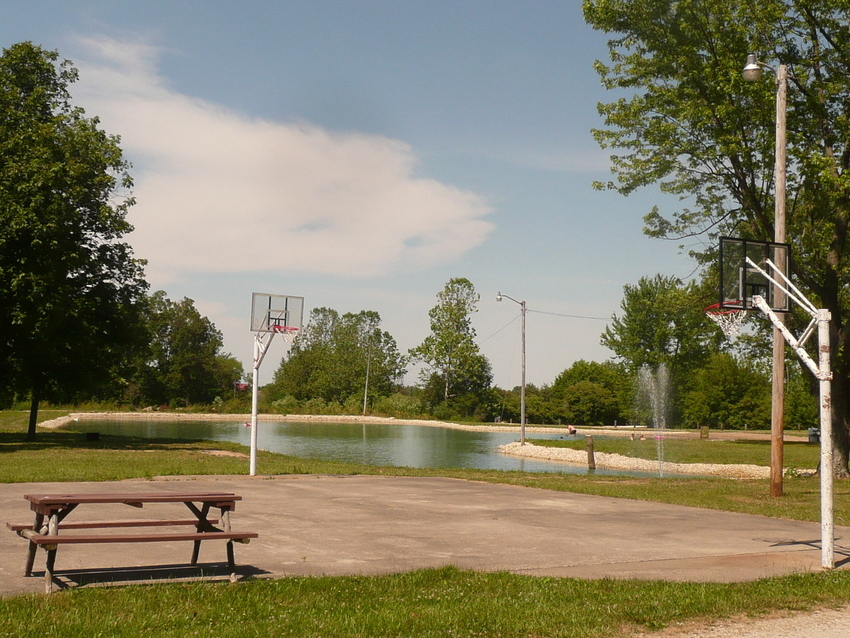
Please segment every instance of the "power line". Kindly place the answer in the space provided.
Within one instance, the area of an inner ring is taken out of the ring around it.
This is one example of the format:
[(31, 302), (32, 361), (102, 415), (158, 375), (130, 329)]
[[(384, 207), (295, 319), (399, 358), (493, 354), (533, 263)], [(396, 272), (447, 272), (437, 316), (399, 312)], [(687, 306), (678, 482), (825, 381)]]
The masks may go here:
[[(608, 321), (609, 318), (598, 317), (569, 314), (542, 311), (527, 309), (527, 312), (569, 318)], [(503, 326), (485, 338), (477, 342), (478, 345), (481, 345), (495, 336), (517, 321), (521, 315), (517, 315)]]
[(480, 345), (492, 338), (497, 334), (505, 329), (509, 326), (516, 322), (519, 317), (519, 314), (506, 324), (484, 339), (476, 343)]
[(569, 314), (551, 312), (528, 309), (527, 312), (562, 317), (571, 318), (593, 320), (608, 321), (611, 319), (607, 317), (598, 317)]

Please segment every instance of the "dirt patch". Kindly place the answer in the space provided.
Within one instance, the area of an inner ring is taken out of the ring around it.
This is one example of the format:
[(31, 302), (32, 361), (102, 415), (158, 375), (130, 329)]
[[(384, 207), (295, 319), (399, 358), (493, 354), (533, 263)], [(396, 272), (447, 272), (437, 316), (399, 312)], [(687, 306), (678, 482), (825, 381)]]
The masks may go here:
[(635, 632), (628, 635), (638, 638), (776, 638), (798, 636), (825, 638), (844, 638), (847, 634), (847, 620), (850, 607), (835, 609), (826, 609), (799, 612), (779, 611), (754, 617), (742, 613), (726, 619), (698, 620), (674, 625), (657, 632)]
[(205, 454), (218, 457), (247, 458), (248, 458), (248, 455), (239, 452), (224, 450), (201, 450), (202, 453)]

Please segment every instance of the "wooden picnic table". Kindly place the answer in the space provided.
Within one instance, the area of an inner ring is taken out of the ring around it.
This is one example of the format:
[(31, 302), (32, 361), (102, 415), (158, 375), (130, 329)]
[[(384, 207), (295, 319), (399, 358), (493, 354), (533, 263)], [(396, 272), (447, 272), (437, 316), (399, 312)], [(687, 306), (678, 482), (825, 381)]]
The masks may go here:
[[(194, 545), (191, 560), (192, 565), (197, 564), (201, 542), (205, 540), (226, 540), (227, 561), (232, 573), (235, 569), (233, 542), (247, 543), (259, 534), (252, 532), (234, 532), (231, 528), (231, 514), (241, 497), (232, 493), (215, 492), (211, 493), (110, 493), (70, 494), (29, 494), (24, 496), (34, 514), (33, 524), (18, 524), (6, 523), (8, 527), (29, 541), (25, 570), (25, 576), (31, 576), (37, 548), (41, 547), (47, 551), (45, 579), (45, 590), (52, 591), (54, 567), (58, 546), (64, 544), (193, 541)], [(194, 517), (185, 519), (146, 519), (64, 522), (67, 517), (82, 505), (121, 504), (137, 508), (156, 503), (183, 503)], [(133, 533), (75, 533), (73, 530), (161, 527), (168, 526), (193, 526), (193, 531)], [(219, 511), (219, 519), (208, 518), (212, 508)]]

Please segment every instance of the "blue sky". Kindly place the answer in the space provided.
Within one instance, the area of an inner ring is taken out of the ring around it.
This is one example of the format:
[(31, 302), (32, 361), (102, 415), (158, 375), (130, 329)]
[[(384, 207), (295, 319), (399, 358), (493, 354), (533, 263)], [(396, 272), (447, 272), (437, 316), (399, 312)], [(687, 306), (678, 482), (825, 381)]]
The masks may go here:
[[(584, 25), (579, 0), (449, 2), (363, 1), (259, 2), (81, 0), (12, 2), (0, 8), (1, 46), (29, 39), (76, 63), (82, 78), (71, 90), (76, 102), (122, 140), (122, 148), (133, 165), (137, 203), (128, 216), (137, 229), (127, 239), (148, 262), (148, 280), (175, 300), (187, 296), (224, 332), (225, 348), (250, 368), (252, 336), (248, 326), (252, 291), (304, 296), (307, 311), (323, 305), (344, 312), (375, 309), (403, 352), (419, 344), (429, 332), (428, 311), (450, 277), (468, 277), (482, 297), (473, 323), (498, 385), (512, 388), (520, 383), (520, 306), (494, 300), (498, 291), (527, 302), (528, 382), (544, 385), (578, 359), (604, 361), (612, 355), (598, 343), (607, 321), (563, 316), (608, 318), (619, 309), (623, 286), (656, 272), (688, 278), (694, 266), (673, 243), (643, 237), (642, 217), (655, 203), (668, 212), (678, 203), (652, 189), (627, 197), (591, 190), (592, 181), (609, 179), (607, 153), (596, 146), (589, 129), (602, 125), (595, 104), (615, 98), (602, 89), (592, 62), (607, 58), (606, 37)], [(262, 382), (270, 380), (284, 349), (278, 341), (263, 364)]]

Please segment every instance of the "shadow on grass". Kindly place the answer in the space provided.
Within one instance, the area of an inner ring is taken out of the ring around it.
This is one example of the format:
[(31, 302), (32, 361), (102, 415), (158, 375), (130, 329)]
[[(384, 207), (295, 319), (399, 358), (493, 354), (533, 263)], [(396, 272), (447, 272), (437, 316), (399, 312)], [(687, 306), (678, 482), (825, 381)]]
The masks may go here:
[[(232, 580), (230, 567), (225, 563), (210, 563), (192, 566), (183, 564), (163, 565), (155, 565), (143, 567), (119, 568), (98, 568), (74, 570), (62, 570), (54, 572), (54, 585), (61, 589), (91, 586), (121, 586), (136, 583), (161, 583), (190, 582), (214, 580)], [(270, 572), (251, 565), (237, 565), (234, 572), (239, 579), (267, 576)], [(44, 577), (44, 572), (33, 571), (33, 576)]]
[(61, 432), (39, 432), (35, 441), (26, 441), (26, 433), (0, 433), (0, 452), (40, 451), (57, 448), (103, 450), (122, 450), (129, 451), (154, 449), (158, 447), (174, 450), (207, 442), (202, 439), (149, 438), (125, 436), (105, 435), (101, 434), (97, 440), (87, 440), (86, 433), (65, 431)]
[[(771, 448), (771, 440), (760, 440), (734, 439), (725, 443), (758, 447)], [(810, 447), (819, 448), (821, 444), (817, 443), (812, 443), (807, 440), (795, 441), (784, 440), (783, 447), (793, 447), (806, 448)]]

